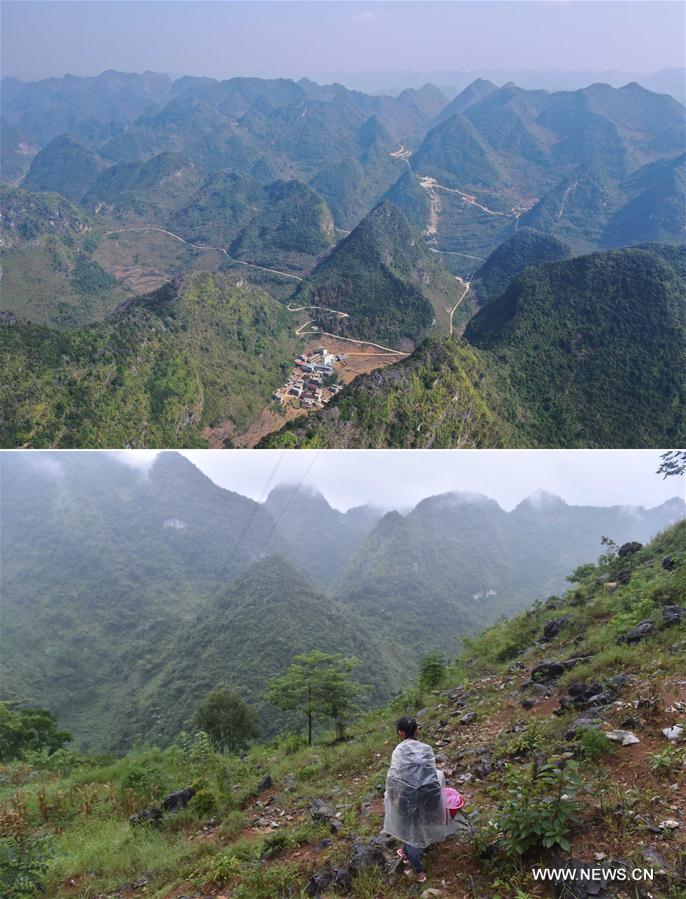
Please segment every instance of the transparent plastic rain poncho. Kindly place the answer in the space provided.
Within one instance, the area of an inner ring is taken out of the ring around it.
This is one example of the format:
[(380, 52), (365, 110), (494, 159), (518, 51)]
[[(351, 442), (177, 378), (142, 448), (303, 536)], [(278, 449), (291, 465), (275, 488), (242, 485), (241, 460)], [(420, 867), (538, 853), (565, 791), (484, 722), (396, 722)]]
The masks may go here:
[(456, 829), (447, 807), (444, 774), (437, 769), (433, 751), (430, 746), (419, 741), (407, 739), (401, 742), (393, 752), (386, 782), (384, 832), (414, 847), (423, 848), (444, 839)]

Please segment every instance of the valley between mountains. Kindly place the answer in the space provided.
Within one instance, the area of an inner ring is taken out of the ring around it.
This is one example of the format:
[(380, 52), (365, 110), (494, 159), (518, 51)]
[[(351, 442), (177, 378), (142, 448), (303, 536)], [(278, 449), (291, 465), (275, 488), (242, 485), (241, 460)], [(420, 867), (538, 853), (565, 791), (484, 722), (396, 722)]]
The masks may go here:
[[(466, 636), (564, 588), (568, 571), (600, 554), (602, 538), (645, 541), (685, 516), (686, 505), (677, 497), (655, 508), (570, 506), (552, 494), (536, 493), (508, 512), (483, 495), (458, 492), (429, 497), (402, 514), (367, 505), (339, 512), (320, 493), (291, 485), (274, 488), (262, 504), (217, 486), (184, 456), (170, 451), (159, 453), (148, 471), (134, 468), (113, 453), (6, 453), (2, 457), (3, 609), (2, 683), (7, 697), (45, 702), (83, 747), (93, 751), (129, 748), (140, 736), (165, 742), (187, 727), (201, 698), (219, 683), (231, 683), (258, 711), (263, 732), (273, 735), (289, 720), (265, 702), (266, 683), (297, 651), (336, 651), (361, 659), (360, 679), (370, 686), (371, 703), (386, 701), (413, 675), (424, 651), (452, 652)], [(411, 644), (411, 654), (397, 651)]]
[[(0, 441), (4, 447), (291, 446), (377, 447), (676, 446), (684, 442), (684, 200), (684, 108), (677, 100), (630, 83), (620, 89), (597, 83), (576, 91), (539, 91), (478, 80), (451, 98), (432, 85), (387, 97), (301, 79), (209, 79), (107, 72), (95, 78), (2, 82), (3, 165), (1, 193)], [(300, 358), (325, 370), (304, 373)]]
[[(539, 490), (508, 512), (483, 495), (460, 492), (429, 496), (404, 513), (363, 506), (338, 512), (318, 492), (281, 484), (260, 503), (219, 487), (178, 452), (161, 452), (146, 469), (125, 453), (46, 453), (35, 451), (2, 454), (3, 624), (0, 793), (0, 873), (11, 897), (23, 895), (235, 899), (338, 895), (359, 899), (516, 897), (560, 899), (566, 886), (559, 871), (543, 883), (535, 869), (604, 870), (594, 881), (575, 875), (578, 896), (682, 898), (684, 881), (686, 687), (683, 665), (686, 631), (686, 504), (677, 497), (653, 508), (574, 506)], [(420, 886), (404, 875), (394, 841), (382, 832), (385, 776), (397, 737), (394, 724), (400, 714), (415, 714), (446, 778), (466, 799), (455, 833), (424, 853), (428, 882)], [(355, 680), (363, 689), (345, 712), (316, 704), (311, 744), (303, 704), (289, 711), (269, 701), (269, 684), (292, 663), (294, 654), (314, 651), (356, 657)], [(239, 731), (237, 749), (218, 749), (197, 726), (196, 712), (209, 691), (232, 688), (259, 717), (260, 740)], [(13, 721), (36, 705), (50, 708), (57, 747), (13, 752)]]

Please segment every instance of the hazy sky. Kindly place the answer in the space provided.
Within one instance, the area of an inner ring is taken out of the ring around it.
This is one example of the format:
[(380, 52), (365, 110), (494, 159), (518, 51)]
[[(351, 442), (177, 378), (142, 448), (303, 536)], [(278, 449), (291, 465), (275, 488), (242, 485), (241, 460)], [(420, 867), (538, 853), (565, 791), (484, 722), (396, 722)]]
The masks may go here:
[(131, 71), (153, 70), (172, 73), (230, 77), (236, 75), (296, 76), (333, 71), (349, 72), (395, 70), (414, 71), (510, 69), (651, 71), (684, 65), (684, 4), (676, 0), (628, 0), (575, 0), (488, 0), (449, 2), (341, 2), (322, 0), (315, 2), (206, 2), (202, 0), (134, 0), (125, 3), (108, 0), (10, 0), (2, 3), (2, 39), (3, 73), (27, 79), (67, 74), (96, 74), (109, 68)]
[[(304, 475), (303, 485), (318, 488), (333, 506), (340, 509), (370, 503), (387, 508), (410, 508), (426, 496), (457, 490), (482, 493), (498, 501), (503, 508), (510, 509), (527, 496), (539, 489), (555, 493), (571, 504), (655, 506), (676, 495), (684, 495), (684, 478), (663, 478), (655, 474), (660, 462), (660, 452), (623, 450), (529, 451), (488, 450), (450, 451), (431, 450), (395, 451), (302, 451), (190, 450), (183, 453), (217, 484), (260, 501), (265, 499), (270, 489), (279, 484), (299, 484)], [(149, 462), (153, 454), (143, 452), (139, 459)]]

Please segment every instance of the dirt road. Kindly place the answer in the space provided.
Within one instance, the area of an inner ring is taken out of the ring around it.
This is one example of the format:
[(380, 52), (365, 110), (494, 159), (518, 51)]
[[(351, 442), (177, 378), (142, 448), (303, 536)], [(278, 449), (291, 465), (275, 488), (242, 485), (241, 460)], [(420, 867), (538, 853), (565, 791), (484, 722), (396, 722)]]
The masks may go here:
[(121, 233), (134, 232), (153, 232), (165, 234), (187, 245), (199, 250), (219, 252), (223, 254), (233, 263), (266, 272), (283, 276), (301, 282), (303, 278), (294, 274), (281, 271), (236, 259), (229, 254), (224, 248), (196, 244), (186, 240), (173, 232), (157, 227), (147, 226), (145, 227), (137, 227), (118, 229), (105, 232), (105, 236)]
[(450, 312), (449, 325), (449, 333), (452, 337), (453, 331), (453, 318), (454, 314), (468, 293), (470, 288), (470, 281), (464, 281), (460, 276), (455, 276), (458, 281), (465, 287), (464, 291), (456, 303), (452, 308)]

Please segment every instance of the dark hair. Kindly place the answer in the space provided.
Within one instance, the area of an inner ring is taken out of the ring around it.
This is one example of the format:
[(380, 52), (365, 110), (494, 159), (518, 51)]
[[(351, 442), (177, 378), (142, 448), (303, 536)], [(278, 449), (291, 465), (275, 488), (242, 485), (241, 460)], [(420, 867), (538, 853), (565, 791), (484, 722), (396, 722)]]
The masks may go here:
[(396, 730), (405, 733), (408, 738), (413, 738), (418, 727), (418, 723), (413, 717), (403, 716), (396, 723)]

